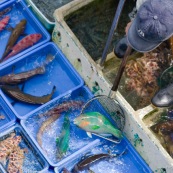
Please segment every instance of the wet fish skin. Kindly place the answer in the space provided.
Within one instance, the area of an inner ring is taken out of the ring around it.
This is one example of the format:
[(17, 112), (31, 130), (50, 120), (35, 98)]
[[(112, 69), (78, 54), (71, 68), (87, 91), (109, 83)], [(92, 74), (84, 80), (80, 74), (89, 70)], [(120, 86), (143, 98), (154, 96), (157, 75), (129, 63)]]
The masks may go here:
[(35, 96), (28, 94), (22, 92), (18, 86), (12, 87), (14, 86), (6, 85), (2, 85), (1, 88), (2, 91), (8, 95), (16, 100), (27, 103), (34, 104), (43, 104), (49, 101), (52, 97), (52, 96), (54, 93), (56, 89), (56, 87), (54, 86), (51, 93), (46, 95), (40, 96)]
[(1, 31), (5, 28), (8, 23), (10, 19), (10, 18), (11, 17), (7, 16), (5, 17), (1, 20), (0, 21), (0, 31)]
[(70, 133), (70, 121), (67, 113), (64, 117), (64, 122), (62, 128), (61, 134), (60, 134), (59, 138), (56, 139), (57, 146), (58, 150), (58, 158), (62, 158), (62, 157), (67, 151), (69, 147)]
[(21, 40), (15, 45), (12, 47), (12, 52), (5, 57), (1, 62), (3, 62), (7, 60), (11, 57), (15, 55), (25, 49), (31, 46), (32, 46), (39, 41), (42, 37), (42, 35), (37, 33), (33, 34), (31, 34), (25, 37)]
[(12, 48), (21, 34), (24, 32), (27, 21), (24, 19), (20, 21), (13, 30), (9, 38), (8, 42), (6, 46), (5, 51), (2, 56), (1, 61), (3, 60), (12, 49)]
[(112, 158), (113, 156), (109, 154), (100, 153), (102, 154), (98, 154), (90, 156), (85, 159), (81, 160), (80, 162), (76, 164), (72, 170), (72, 173), (79, 173), (77, 172), (82, 171), (86, 169), (90, 169), (89, 168), (92, 164), (96, 164), (95, 163), (107, 158)]
[(98, 112), (88, 112), (86, 113), (81, 115), (74, 119), (74, 124), (75, 124), (79, 127), (88, 132), (91, 132), (100, 134), (104, 134), (108, 133), (113, 135), (118, 138), (122, 138), (122, 132), (113, 126), (109, 120), (104, 116)]
[(49, 126), (60, 117), (60, 114), (53, 114), (53, 115), (43, 122), (39, 129), (38, 133), (37, 134), (37, 141), (40, 146), (41, 148), (42, 146), (42, 136), (46, 129), (48, 129)]
[(71, 110), (75, 110), (81, 108), (81, 107), (83, 104), (83, 102), (81, 101), (69, 100), (71, 101), (66, 101), (62, 103), (57, 105), (57, 106), (50, 110), (44, 113), (39, 115), (41, 117), (46, 116), (50, 116), (55, 113), (69, 112), (67, 111)]
[(7, 8), (6, 8), (0, 12), (0, 17), (1, 17), (5, 14), (11, 11), (11, 9), (13, 8), (9, 7)]
[(44, 74), (45, 72), (45, 68), (43, 65), (42, 67), (38, 67), (34, 69), (24, 72), (16, 74), (10, 74), (0, 77), (0, 84), (5, 85), (5, 84), (9, 85), (13, 85), (18, 84), (25, 81), (34, 76), (40, 74)]

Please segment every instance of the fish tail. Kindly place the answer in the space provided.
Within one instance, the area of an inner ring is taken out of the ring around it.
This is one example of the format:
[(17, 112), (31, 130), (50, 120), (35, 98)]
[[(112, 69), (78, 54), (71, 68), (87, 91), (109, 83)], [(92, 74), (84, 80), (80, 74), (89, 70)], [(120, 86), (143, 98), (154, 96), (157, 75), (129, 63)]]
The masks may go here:
[(122, 138), (123, 136), (121, 131), (115, 128), (113, 129), (115, 130), (111, 130), (111, 134), (118, 138)]
[(46, 71), (44, 66), (40, 66), (42, 67), (37, 68), (36, 72), (37, 70), (37, 74), (44, 74), (45, 72)]

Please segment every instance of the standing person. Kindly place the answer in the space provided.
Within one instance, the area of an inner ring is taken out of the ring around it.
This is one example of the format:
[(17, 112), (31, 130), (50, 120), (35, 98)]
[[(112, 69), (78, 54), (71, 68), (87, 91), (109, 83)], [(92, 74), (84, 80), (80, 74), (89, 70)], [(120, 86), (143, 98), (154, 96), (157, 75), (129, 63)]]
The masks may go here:
[[(126, 35), (127, 35), (126, 44), (128, 44), (134, 49), (139, 52), (148, 52), (154, 49), (158, 46), (164, 41), (171, 37), (173, 33), (173, 0), (137, 0), (136, 4), (137, 12), (136, 16), (132, 22), (128, 23), (125, 29)], [(118, 48), (121, 48), (121, 40), (114, 49), (115, 55), (116, 54), (115, 50), (118, 50)]]

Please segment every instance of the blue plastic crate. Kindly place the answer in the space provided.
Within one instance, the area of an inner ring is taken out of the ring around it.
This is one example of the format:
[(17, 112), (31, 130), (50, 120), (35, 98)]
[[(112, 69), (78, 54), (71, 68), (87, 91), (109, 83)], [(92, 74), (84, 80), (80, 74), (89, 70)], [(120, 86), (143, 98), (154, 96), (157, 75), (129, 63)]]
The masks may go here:
[[(39, 47), (11, 62), (7, 64), (0, 68), (0, 76), (12, 73), (17, 73), (24, 72), (42, 65), (45, 61), (47, 54), (51, 54), (51, 55), (55, 56), (54, 60), (45, 67), (46, 71), (44, 74), (38, 75), (24, 82), (24, 88), (23, 92), (37, 96), (45, 95), (51, 93), (53, 86), (56, 86), (56, 90), (52, 98), (53, 99), (57, 97), (61, 97), (62, 94), (73, 91), (78, 88), (84, 85), (84, 81), (82, 79), (60, 50), (54, 43), (49, 42)], [(3, 93), (3, 95), (7, 100), (9, 106), (15, 113), (18, 118), (22, 119), (30, 113), (42, 105), (37, 105), (29, 104), (18, 101), (13, 105), (10, 103), (14, 103), (14, 100), (10, 97)], [(18, 86), (21, 87), (22, 83)]]
[(1, 164), (0, 162), (0, 173), (6, 173), (5, 169), (4, 168)]
[(9, 1), (7, 0), (0, 0), (0, 5), (3, 4), (3, 3)]
[[(50, 35), (37, 19), (28, 8), (24, 2), (22, 1), (21, 1), (12, 0), (2, 4), (0, 7), (0, 11), (6, 8), (11, 7), (12, 7), (12, 10), (4, 16), (9, 16), (10, 18), (9, 24), (8, 26), (15, 28), (15, 26), (21, 21), (19, 20), (26, 19), (27, 21), (26, 27), (25, 29), (23, 35), (22, 34), (18, 40), (18, 41), (25, 37), (27, 35), (31, 34), (38, 33), (42, 35), (42, 37), (37, 43), (30, 47), (24, 50), (5, 61), (0, 64), (0, 66), (1, 66), (11, 61), (12, 61), (18, 57), (19, 57), (29, 52), (37, 47), (39, 47), (43, 44), (44, 44), (50, 40)], [(1, 58), (6, 46), (11, 33), (11, 32), (5, 29), (6, 30), (1, 31), (0, 34), (0, 43), (1, 47), (0, 52), (0, 58)]]
[[(91, 91), (89, 91), (87, 87), (81, 87), (71, 93), (60, 98), (55, 99), (55, 100), (39, 109), (38, 111), (33, 114), (28, 115), (27, 119), (21, 120), (21, 124), (22, 126), (36, 145), (44, 155), (46, 159), (52, 167), (53, 166), (57, 166), (62, 163), (68, 161), (72, 157), (76, 156), (76, 152), (78, 153), (81, 148), (85, 148), (86, 149), (93, 145), (93, 141), (95, 144), (95, 138), (89, 138), (86, 133), (86, 132), (76, 127), (72, 122), (75, 117), (80, 113), (81, 109), (75, 109), (67, 107), (68, 112), (70, 121), (70, 148), (65, 156), (60, 159), (57, 158), (57, 154), (56, 139), (60, 133), (61, 129), (64, 119), (65, 112), (61, 113), (61, 116), (53, 123), (51, 125), (46, 131), (43, 135), (42, 145), (40, 146), (37, 140), (37, 135), (42, 123), (49, 117), (41, 117), (40, 119), (40, 114), (41, 114), (59, 105), (72, 100), (75, 101), (81, 101), (84, 103), (83, 104), (92, 97), (92, 95)], [(86, 145), (90, 145), (88, 146), (86, 148)], [(78, 145), (75, 144), (77, 143)]]
[[(10, 136), (11, 133), (15, 133), (16, 136), (21, 136), (22, 138), (21, 142), (19, 143), (19, 147), (22, 149), (26, 149), (26, 151), (22, 168), (23, 169), (23, 173), (33, 172), (38, 172), (47, 170), (49, 166), (48, 164), (40, 152), (33, 143), (21, 126), (19, 124), (15, 124), (15, 125), (11, 127), (7, 130), (3, 131), (1, 131), (0, 136), (0, 141), (3, 142), (3, 140)], [(7, 165), (2, 163), (1, 163), (5, 170), (7, 169)]]
[(5, 129), (6, 129), (14, 124), (16, 120), (15, 114), (13, 112), (9, 107), (6, 102), (8, 100), (3, 100), (6, 99), (1, 96), (2, 94), (2, 92), (0, 92), (0, 131), (4, 130)]
[[(55, 172), (57, 173), (61, 173), (63, 168), (65, 168), (70, 171), (74, 168), (74, 167), (81, 159), (87, 155), (91, 155), (103, 153), (107, 153), (111, 150), (111, 154), (117, 154), (121, 153), (124, 151), (126, 152), (118, 157), (116, 157), (109, 159), (105, 159), (99, 162), (98, 161), (94, 164), (90, 166), (90, 169), (98, 173), (107, 173), (105, 172), (114, 173), (116, 172), (121, 173), (152, 173), (152, 171), (145, 162), (139, 155), (126, 138), (124, 138), (120, 144), (116, 145), (113, 143), (106, 140), (100, 138), (100, 141), (97, 146), (91, 147), (90, 150), (81, 150), (81, 151), (76, 158), (73, 157), (72, 159), (65, 163), (65, 162), (61, 165), (60, 166), (55, 168)], [(86, 173), (88, 170), (84, 171), (80, 171)]]

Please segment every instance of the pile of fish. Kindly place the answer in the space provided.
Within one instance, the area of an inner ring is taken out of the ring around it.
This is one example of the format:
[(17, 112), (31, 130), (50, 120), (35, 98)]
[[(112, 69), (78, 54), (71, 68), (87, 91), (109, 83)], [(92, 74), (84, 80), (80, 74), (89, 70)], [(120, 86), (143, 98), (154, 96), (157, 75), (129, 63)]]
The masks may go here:
[[(0, 21), (0, 32), (5, 29), (12, 33), (11, 34), (8, 41), (4, 52), (0, 60), (0, 62), (3, 62), (7, 60), (13, 56), (19, 53), (29, 47), (33, 45), (39, 41), (42, 37), (42, 35), (38, 33), (31, 34), (27, 35), (23, 38), (20, 41), (19, 38), (20, 36), (24, 35), (24, 33), (27, 22), (25, 19), (23, 19), (14, 27), (16, 28), (9, 27), (8, 24), (10, 20), (10, 17), (8, 16), (4, 16)], [(0, 16), (2, 17), (3, 16), (12, 10), (10, 9), (12, 8), (7, 8), (0, 12)]]
[(21, 149), (19, 145), (21, 141), (21, 136), (16, 136), (15, 133), (11, 133), (10, 136), (5, 139), (1, 141), (0, 142), (0, 162), (4, 165), (8, 164), (7, 169), (8, 173), (18, 173), (18, 172), (22, 173), (22, 169), (23, 163), (25, 157), (24, 153), (28, 151), (25, 149)]

